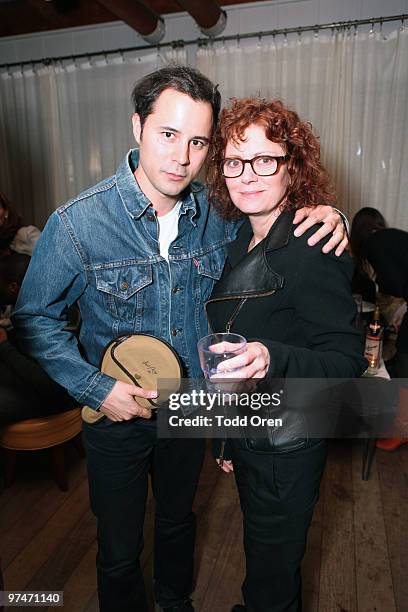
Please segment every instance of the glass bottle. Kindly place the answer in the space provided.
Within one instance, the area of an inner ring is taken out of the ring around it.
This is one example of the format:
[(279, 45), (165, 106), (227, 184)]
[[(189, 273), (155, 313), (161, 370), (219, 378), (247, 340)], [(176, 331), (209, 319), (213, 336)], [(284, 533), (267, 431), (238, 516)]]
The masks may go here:
[(368, 368), (367, 372), (370, 374), (376, 374), (378, 370), (381, 361), (382, 341), (383, 327), (380, 318), (380, 310), (378, 305), (376, 305), (371, 322), (370, 322), (366, 332), (365, 348), (364, 355), (368, 362)]

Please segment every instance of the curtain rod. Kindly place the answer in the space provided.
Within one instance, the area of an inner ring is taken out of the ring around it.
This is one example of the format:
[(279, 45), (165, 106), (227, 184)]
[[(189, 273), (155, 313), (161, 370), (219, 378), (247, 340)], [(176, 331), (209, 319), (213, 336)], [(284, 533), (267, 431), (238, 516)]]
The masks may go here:
[(212, 43), (253, 38), (260, 38), (269, 36), (284, 35), (312, 31), (316, 32), (322, 30), (333, 29), (345, 29), (362, 25), (374, 25), (380, 23), (381, 25), (386, 22), (399, 21), (403, 22), (408, 19), (408, 14), (402, 14), (390, 16), (356, 20), (344, 21), (306, 26), (302, 26), (261, 31), (249, 33), (228, 35), (211, 38), (199, 38), (187, 40), (176, 40), (169, 42), (156, 44), (152, 44), (114, 49), (106, 51), (99, 51), (61, 56), (44, 58), (36, 60), (27, 60), (20, 62), (5, 63), (0, 64), (0, 68), (27, 65), (31, 65), (39, 63), (48, 64), (68, 60), (82, 58), (89, 58), (92, 56), (105, 55), (105, 56), (118, 53), (122, 54), (126, 52), (140, 51), (152, 49), (160, 49), (169, 47), (174, 48), (180, 48), (191, 45), (205, 46)]

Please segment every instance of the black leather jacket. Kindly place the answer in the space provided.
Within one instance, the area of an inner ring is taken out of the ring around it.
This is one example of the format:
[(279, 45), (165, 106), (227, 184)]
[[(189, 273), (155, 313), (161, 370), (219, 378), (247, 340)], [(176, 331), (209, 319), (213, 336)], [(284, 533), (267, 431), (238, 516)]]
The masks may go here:
[(360, 376), (367, 367), (363, 354), (363, 338), (355, 326), (356, 309), (350, 288), (352, 269), (351, 257), (346, 253), (339, 257), (321, 252), (323, 241), (311, 248), (307, 244), (308, 237), (316, 231), (316, 226), (298, 239), (293, 234), (293, 213), (287, 212), (281, 214), (272, 227), (267, 237), (248, 253), (247, 248), (253, 233), (248, 220), (244, 223), (235, 241), (229, 245), (227, 259), (222, 276), (215, 286), (205, 308), (212, 331), (230, 331), (242, 334), (248, 339), (258, 339), (268, 347), (272, 359), (268, 375), (274, 377), (319, 377), (346, 378)]
[[(238, 333), (250, 340), (259, 340), (269, 349), (270, 365), (265, 383), (272, 388), (277, 379), (295, 378), (300, 379), (347, 379), (360, 376), (368, 365), (363, 356), (363, 338), (355, 326), (356, 307), (350, 289), (352, 263), (348, 253), (338, 257), (321, 253), (323, 242), (313, 247), (307, 246), (307, 239), (317, 228), (312, 228), (299, 239), (293, 235), (293, 213), (287, 212), (281, 214), (272, 227), (267, 237), (248, 253), (248, 247), (253, 232), (248, 221), (244, 223), (235, 241), (229, 245), (227, 261), (222, 275), (206, 305), (208, 319), (213, 332), (229, 331)], [(265, 431), (269, 441), (245, 440), (250, 449), (265, 452), (266, 446), (271, 445), (271, 452), (288, 452), (308, 443), (301, 414), (309, 408), (301, 397), (297, 415), (292, 409), (284, 415), (285, 429), (279, 432)]]

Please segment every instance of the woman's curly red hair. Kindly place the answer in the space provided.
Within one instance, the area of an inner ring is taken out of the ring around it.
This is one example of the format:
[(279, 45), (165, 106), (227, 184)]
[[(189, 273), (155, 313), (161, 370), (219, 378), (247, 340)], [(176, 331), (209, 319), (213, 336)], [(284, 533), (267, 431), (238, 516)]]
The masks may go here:
[(281, 101), (255, 98), (232, 99), (230, 107), (222, 109), (219, 122), (213, 137), (207, 176), (211, 201), (222, 217), (235, 220), (243, 215), (231, 201), (221, 169), (227, 143), (231, 140), (235, 142), (242, 141), (246, 130), (252, 124), (263, 126), (267, 138), (282, 145), (290, 159), (287, 163), (289, 178), (287, 196), (282, 206), (283, 209), (296, 209), (306, 206), (316, 206), (320, 204), (333, 204), (336, 198), (329, 176), (320, 161), (320, 144), (313, 132), (310, 124), (302, 121), (296, 113), (286, 108)]

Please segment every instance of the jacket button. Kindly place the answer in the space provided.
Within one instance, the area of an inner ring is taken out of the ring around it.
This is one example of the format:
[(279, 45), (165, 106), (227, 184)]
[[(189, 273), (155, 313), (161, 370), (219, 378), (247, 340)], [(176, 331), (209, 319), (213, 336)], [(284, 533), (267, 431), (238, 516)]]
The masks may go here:
[(179, 287), (175, 286), (176, 287), (173, 287), (171, 291), (173, 292), (171, 293), (177, 293), (179, 291)]
[(127, 281), (123, 281), (121, 284), (121, 289), (125, 290), (129, 288), (129, 285)]
[(176, 329), (172, 329), (171, 332), (172, 336), (176, 336), (178, 332), (178, 330)]
[(147, 214), (146, 217), (148, 221), (153, 221), (155, 220), (155, 216), (152, 214)]

